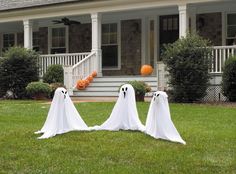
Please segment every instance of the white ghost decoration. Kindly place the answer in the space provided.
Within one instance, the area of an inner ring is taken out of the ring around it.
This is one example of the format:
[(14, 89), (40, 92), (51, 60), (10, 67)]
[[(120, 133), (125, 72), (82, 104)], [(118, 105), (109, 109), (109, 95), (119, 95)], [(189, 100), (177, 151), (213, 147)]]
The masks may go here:
[(133, 88), (130, 84), (124, 84), (120, 89), (120, 91), (118, 99), (114, 107), (110, 116), (102, 125), (98, 126), (95, 126), (91, 129), (98, 130), (108, 130), (112, 131), (125, 130), (136, 130), (143, 131), (145, 130), (145, 126), (143, 125), (139, 119), (137, 109), (136, 107), (135, 92)]
[(146, 128), (145, 132), (151, 136), (157, 139), (163, 139), (184, 144), (186, 144), (186, 142), (182, 139), (174, 125), (171, 119), (168, 101), (167, 97), (168, 97), (166, 93), (161, 91), (158, 91), (154, 93), (149, 109), (147, 118), (146, 123)]
[(47, 118), (42, 129), (34, 133), (38, 134), (43, 133), (42, 137), (37, 138), (40, 139), (49, 138), (54, 136), (57, 134), (62, 134), (71, 131), (75, 130), (79, 131), (84, 130), (89, 130), (87, 126), (80, 116), (70, 98), (66, 89), (60, 87), (56, 89), (51, 105), (50, 109), (48, 113)]

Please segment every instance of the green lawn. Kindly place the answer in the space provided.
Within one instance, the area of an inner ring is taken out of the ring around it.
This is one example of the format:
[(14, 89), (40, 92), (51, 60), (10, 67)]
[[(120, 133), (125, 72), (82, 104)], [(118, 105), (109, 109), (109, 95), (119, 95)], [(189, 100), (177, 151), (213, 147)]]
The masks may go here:
[[(50, 105), (29, 101), (0, 101), (0, 173), (27, 173), (31, 174), (36, 173), (66, 173), (70, 174), (74, 173), (83, 174), (92, 173), (96, 174), (103, 173), (115, 173), (119, 174), (128, 173), (136, 174), (141, 173), (149, 174), (156, 173), (184, 173), (189, 174), (194, 173), (198, 174), (203, 173), (236, 173), (236, 107), (216, 106), (189, 104), (171, 104), (170, 106), (173, 120), (182, 137), (187, 142), (186, 146), (180, 144), (154, 139), (140, 132), (121, 131), (117, 132), (99, 131), (95, 132), (73, 132), (61, 135), (45, 140), (37, 140), (33, 132), (41, 128), (45, 120)], [(75, 105), (86, 123), (90, 126), (103, 123), (109, 115), (113, 107), (114, 103), (81, 103)], [(138, 103), (138, 108), (141, 120), (145, 124), (149, 103)]]

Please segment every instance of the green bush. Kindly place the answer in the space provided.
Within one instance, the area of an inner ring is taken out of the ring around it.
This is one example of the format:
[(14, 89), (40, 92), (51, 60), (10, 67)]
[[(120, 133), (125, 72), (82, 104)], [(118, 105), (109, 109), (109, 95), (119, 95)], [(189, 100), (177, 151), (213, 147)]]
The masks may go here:
[(48, 84), (55, 83), (63, 83), (64, 79), (64, 73), (62, 65), (60, 65), (56, 64), (58, 65), (53, 65), (49, 66), (46, 72), (43, 77), (43, 81), (46, 83), (50, 83)]
[(47, 98), (49, 97), (51, 92), (51, 88), (49, 84), (48, 83), (38, 82), (32, 82), (28, 84), (26, 88), (27, 94), (31, 97), (37, 99)]
[(18, 98), (18, 99), (27, 97), (26, 96), (26, 92), (25, 88), (27, 84), (33, 81), (37, 81), (38, 79), (38, 68), (37, 59), (39, 56), (36, 52), (19, 47), (12, 47), (8, 51), (7, 50), (3, 56), (5, 57), (0, 59), (0, 97), (4, 96), (9, 90), (12, 94), (13, 98)]
[(55, 91), (58, 87), (64, 87), (65, 88), (64, 84), (60, 83), (54, 83), (50, 84), (51, 91), (50, 96), (52, 98), (53, 98)]
[(229, 101), (234, 102), (236, 101), (236, 57), (232, 57), (226, 61), (223, 73), (222, 79), (222, 83), (223, 93), (229, 100)]
[(169, 79), (170, 91), (169, 91), (172, 95), (173, 101), (178, 102), (191, 102), (198, 101), (205, 96), (207, 87), (208, 87), (209, 83), (210, 76), (208, 72), (209, 67), (210, 63), (210, 56), (205, 56), (210, 54), (211, 50), (209, 47), (209, 41), (205, 40), (199, 36), (194, 34), (195, 35), (187, 35), (186, 38), (182, 38), (178, 40), (172, 44), (165, 45), (165, 50), (162, 55), (163, 61), (166, 64), (169, 75)]

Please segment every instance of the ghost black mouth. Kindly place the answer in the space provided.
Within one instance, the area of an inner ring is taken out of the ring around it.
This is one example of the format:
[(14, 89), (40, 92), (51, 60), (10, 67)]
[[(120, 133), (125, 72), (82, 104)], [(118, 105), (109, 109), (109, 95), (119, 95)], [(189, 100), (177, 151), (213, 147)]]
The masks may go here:
[(154, 97), (154, 102), (155, 100), (160, 94), (156, 94), (155, 92)]
[(125, 99), (128, 88), (126, 87), (127, 88), (122, 88), (123, 94)]

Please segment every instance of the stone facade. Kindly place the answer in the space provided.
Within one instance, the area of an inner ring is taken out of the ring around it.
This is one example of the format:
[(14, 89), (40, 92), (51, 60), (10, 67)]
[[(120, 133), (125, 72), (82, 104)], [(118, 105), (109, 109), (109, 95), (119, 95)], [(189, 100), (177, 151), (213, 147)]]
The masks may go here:
[(141, 60), (141, 21), (140, 19), (137, 19), (133, 20), (125, 20), (121, 21), (121, 69), (119, 70), (103, 70), (103, 75), (138, 75), (140, 74)]
[(82, 24), (78, 25), (73, 25), (69, 26), (69, 52), (71, 53), (86, 52), (90, 52), (91, 50), (91, 45), (92, 41), (91, 34), (92, 36), (91, 29), (91, 24)]
[(221, 13), (219, 12), (217, 13), (211, 13), (201, 14), (197, 14), (197, 20), (196, 22), (197, 26), (197, 30), (200, 36), (201, 36), (210, 40), (214, 46), (221, 46), (222, 44), (222, 20)]

